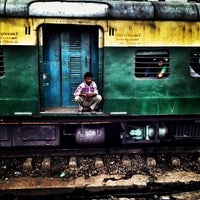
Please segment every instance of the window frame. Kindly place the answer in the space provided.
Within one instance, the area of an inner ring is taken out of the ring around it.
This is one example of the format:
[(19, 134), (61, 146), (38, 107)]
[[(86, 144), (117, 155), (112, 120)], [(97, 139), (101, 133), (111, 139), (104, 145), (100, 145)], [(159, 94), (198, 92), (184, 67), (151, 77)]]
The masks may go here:
[(3, 50), (4, 49), (0, 48), (0, 78), (2, 78), (4, 76), (5, 72), (4, 61), (4, 57)]
[[(143, 49), (145, 50), (137, 50), (135, 53), (134, 63), (135, 67), (134, 73), (136, 78), (141, 79), (157, 79), (162, 78), (160, 79), (167, 78), (168, 78), (170, 74), (170, 60), (169, 51), (164, 49), (165, 50), (149, 50)], [(163, 61), (167, 68), (167, 70), (164, 74), (163, 77), (159, 77), (157, 76), (160, 72), (159, 73), (157, 65), (158, 61), (162, 58)]]
[(190, 58), (189, 69), (189, 73), (190, 77), (195, 78), (200, 78), (200, 49), (195, 49), (191, 51)]

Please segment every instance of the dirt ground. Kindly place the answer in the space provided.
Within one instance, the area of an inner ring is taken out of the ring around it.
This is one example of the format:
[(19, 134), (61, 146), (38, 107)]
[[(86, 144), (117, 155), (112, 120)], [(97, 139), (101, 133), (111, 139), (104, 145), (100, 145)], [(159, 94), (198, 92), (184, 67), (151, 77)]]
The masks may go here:
[[(200, 187), (200, 158), (199, 153), (195, 153), (179, 154), (176, 153), (172, 154), (167, 154), (147, 155), (143, 154), (115, 155), (106, 155), (97, 159), (94, 157), (76, 157), (74, 163), (69, 163), (71, 162), (69, 157), (32, 158), (32, 165), (28, 167), (24, 167), (25, 158), (14, 158), (0, 159), (0, 190), (4, 191), (9, 190), (18, 189), (49, 188), (47, 189), (56, 188), (63, 188), (67, 191), (71, 192), (76, 188), (83, 188), (91, 192), (96, 192), (102, 190), (110, 190), (124, 188), (129, 188), (135, 186), (138, 188), (145, 188), (150, 183), (157, 183), (155, 184), (164, 183), (182, 183), (187, 184), (191, 182), (198, 183)], [(200, 199), (199, 191), (196, 199)], [(180, 195), (173, 199), (181, 199)], [(48, 163), (44, 165), (44, 160)], [(193, 200), (192, 198), (186, 198)]]

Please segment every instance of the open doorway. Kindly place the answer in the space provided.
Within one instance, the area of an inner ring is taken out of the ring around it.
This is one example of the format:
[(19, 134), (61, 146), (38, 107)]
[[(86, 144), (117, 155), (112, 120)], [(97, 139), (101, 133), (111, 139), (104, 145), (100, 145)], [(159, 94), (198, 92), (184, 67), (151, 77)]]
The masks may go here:
[(74, 91), (79, 84), (83, 81), (84, 74), (88, 71), (92, 72), (94, 76), (94, 80), (98, 85), (100, 84), (99, 77), (99, 57), (98, 38), (99, 28), (95, 27), (87, 26), (80, 26), (58, 25), (42, 25), (43, 41), (43, 48), (42, 53), (43, 59), (42, 79), (43, 81), (41, 93), (42, 95), (42, 106), (44, 111), (69, 112), (74, 112), (77, 106), (74, 100)]

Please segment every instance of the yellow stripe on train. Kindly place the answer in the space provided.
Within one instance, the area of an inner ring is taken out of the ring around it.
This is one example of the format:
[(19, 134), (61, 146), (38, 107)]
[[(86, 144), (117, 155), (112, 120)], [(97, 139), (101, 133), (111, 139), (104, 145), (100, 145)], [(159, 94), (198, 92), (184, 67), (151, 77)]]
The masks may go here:
[(39, 34), (38, 29), (39, 26), (45, 24), (51, 24), (82, 25), (98, 26), (101, 27), (104, 33), (103, 35), (104, 39), (104, 46), (124, 46), (122, 47), (133, 46), (200, 46), (200, 22), (171, 21), (145, 21), (115, 20), (111, 20), (77, 19), (55, 18), (36, 18), (30, 19), (14, 18), (10, 18), (6, 19), (2, 18), (1, 20), (0, 35), (0, 45), (37, 45), (38, 39), (42, 40), (41, 34)]

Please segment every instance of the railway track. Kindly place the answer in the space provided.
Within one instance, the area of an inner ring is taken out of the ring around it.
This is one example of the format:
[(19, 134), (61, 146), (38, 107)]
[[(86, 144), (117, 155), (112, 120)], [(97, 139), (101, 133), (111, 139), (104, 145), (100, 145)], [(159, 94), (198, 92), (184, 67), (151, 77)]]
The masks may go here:
[(7, 150), (1, 151), (0, 164), (0, 197), (5, 199), (8, 194), (19, 196), (50, 195), (60, 194), (62, 198), (68, 195), (72, 198), (78, 197), (81, 198), (87, 197), (96, 198), (100, 198), (112, 196), (121, 197), (123, 196), (130, 197), (150, 196), (156, 195), (161, 196), (166, 195), (170, 198), (177, 193), (190, 192), (196, 192), (200, 191), (200, 152), (198, 148), (177, 148), (167, 147), (163, 148), (155, 147), (140, 149), (134, 148), (126, 148), (120, 149), (114, 148), (108, 149), (100, 148), (88, 149), (83, 148), (74, 150), (65, 149), (55, 150), (25, 150), (27, 151), (19, 150), (12, 153)]
[(10, 149), (2, 148), (1, 151), (0, 158), (25, 157), (29, 156), (34, 157), (55, 156), (71, 156), (72, 154), (75, 156), (88, 156), (96, 155), (117, 154), (138, 154), (136, 153), (143, 154), (151, 154), (172, 153), (176, 152), (177, 153), (189, 152), (190, 153), (199, 153), (200, 151), (200, 147), (198, 146), (190, 146), (184, 147), (175, 145), (175, 146), (169, 145), (171, 146), (160, 146), (159, 143), (156, 147), (156, 144), (150, 145), (152, 144), (148, 145), (146, 143), (145, 147), (142, 147), (141, 149), (141, 144), (136, 144), (135, 147), (129, 146), (111, 147), (107, 148), (103, 147), (90, 147), (88, 148), (84, 146), (85, 147), (79, 148), (71, 148), (65, 149), (56, 148), (49, 147), (51, 148), (39, 148), (35, 149), (29, 148), (20, 148)]

